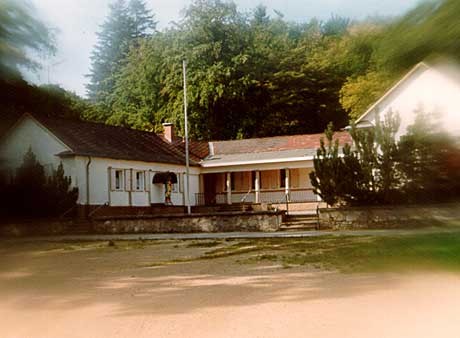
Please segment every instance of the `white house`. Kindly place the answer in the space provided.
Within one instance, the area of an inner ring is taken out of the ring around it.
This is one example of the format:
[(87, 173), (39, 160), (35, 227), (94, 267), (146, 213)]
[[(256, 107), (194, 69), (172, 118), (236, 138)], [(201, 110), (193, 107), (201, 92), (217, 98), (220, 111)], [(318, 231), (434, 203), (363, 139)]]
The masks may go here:
[[(38, 117), (25, 113), (0, 141), (0, 163), (2, 171), (11, 173), (22, 164), (24, 155), (30, 147), (49, 175), (62, 161), (66, 175), (71, 177), (73, 185), (79, 188), (78, 204), (95, 206), (106, 204), (112, 206), (149, 206), (153, 204), (163, 204), (165, 200), (164, 175), (171, 175), (177, 182), (173, 187), (171, 198), (173, 205), (185, 205), (184, 188), (185, 161), (182, 153), (153, 133), (95, 123), (62, 119)], [(190, 176), (191, 203), (194, 204), (194, 193), (199, 193), (199, 181), (200, 167), (192, 161)]]
[[(0, 169), (13, 175), (16, 168), (21, 165), (25, 153), (30, 147), (49, 175), (62, 161), (66, 175), (71, 177), (73, 185), (79, 188), (78, 204), (84, 206), (98, 206), (102, 205), (139, 207), (165, 203), (165, 177), (172, 175), (177, 182), (173, 187), (172, 204), (178, 206), (185, 205), (185, 159), (182, 140), (175, 138), (172, 124), (166, 124), (164, 134), (160, 136), (153, 133), (89, 122), (34, 116), (25, 113), (0, 141)], [(204, 142), (191, 142), (190, 197), (192, 205), (229, 204), (242, 202), (257, 203), (284, 203), (287, 198), (290, 202), (301, 203), (318, 202), (318, 197), (313, 193), (308, 174), (313, 168), (313, 158), (319, 145), (320, 134), (313, 134), (249, 139), (243, 140)], [(341, 132), (336, 134), (341, 143), (351, 141), (347, 132)]]
[[(165, 203), (165, 177), (171, 177), (175, 183), (171, 197), (172, 205), (185, 205), (184, 177), (186, 169), (182, 140), (175, 138), (173, 126), (166, 123), (164, 135), (160, 136), (153, 133), (89, 122), (34, 116), (25, 113), (0, 140), (0, 170), (12, 174), (22, 163), (24, 154), (30, 147), (49, 174), (62, 162), (66, 173), (79, 190), (78, 204), (92, 206), (104, 205), (141, 207)], [(191, 142), (190, 196), (192, 205), (227, 204), (238, 203), (242, 201), (253, 203), (283, 203), (287, 199), (293, 203), (306, 203), (317, 202), (318, 198), (313, 192), (308, 175), (313, 168), (313, 158), (319, 145), (320, 134), (311, 134), (225, 141), (201, 142)], [(373, 126), (377, 115), (383, 117), (390, 110), (399, 114), (401, 118), (400, 136), (413, 123), (416, 111), (420, 109), (427, 113), (436, 113), (446, 131), (460, 135), (460, 70), (451, 63), (438, 61), (433, 63), (423, 62), (417, 65), (363, 114), (356, 122), (362, 126)], [(348, 132), (340, 132), (335, 134), (341, 144), (352, 142)]]
[(418, 64), (390, 89), (376, 102), (356, 121), (357, 125), (365, 126), (374, 125), (378, 114), (381, 120), (390, 110), (400, 115), (401, 123), (397, 136), (404, 134), (408, 126), (414, 122), (416, 110), (421, 110), (425, 113), (434, 114), (445, 131), (449, 132), (456, 135), (460, 135), (460, 69), (458, 65), (450, 61), (439, 58), (431, 62), (422, 62)]

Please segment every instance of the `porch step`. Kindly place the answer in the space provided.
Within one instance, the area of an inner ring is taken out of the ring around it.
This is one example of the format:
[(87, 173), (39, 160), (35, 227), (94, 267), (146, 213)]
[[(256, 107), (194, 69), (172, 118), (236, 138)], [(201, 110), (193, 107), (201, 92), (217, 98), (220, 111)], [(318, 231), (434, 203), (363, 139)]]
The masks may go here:
[(302, 230), (313, 230), (317, 229), (318, 223), (318, 218), (316, 214), (307, 214), (287, 215), (280, 228), (281, 231), (286, 231), (293, 230), (297, 231)]

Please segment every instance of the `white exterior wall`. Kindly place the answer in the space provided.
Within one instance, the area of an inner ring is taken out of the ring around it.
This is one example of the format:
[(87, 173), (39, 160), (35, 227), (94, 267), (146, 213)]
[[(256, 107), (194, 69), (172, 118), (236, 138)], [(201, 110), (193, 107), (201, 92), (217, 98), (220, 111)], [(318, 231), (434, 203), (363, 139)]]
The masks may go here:
[[(91, 205), (101, 205), (109, 202), (114, 206), (147, 206), (151, 203), (164, 203), (164, 185), (151, 183), (155, 172), (168, 171), (185, 176), (185, 166), (169, 164), (119, 160), (92, 157), (89, 168), (90, 178), (89, 201)], [(24, 155), (31, 147), (39, 162), (45, 166), (47, 176), (62, 162), (64, 167), (65, 175), (71, 177), (73, 186), (76, 186), (79, 190), (78, 204), (87, 204), (86, 168), (89, 158), (85, 156), (80, 156), (60, 158), (57, 154), (71, 149), (63, 143), (51, 133), (32, 118), (25, 116), (0, 142), (0, 169), (9, 170), (13, 172), (22, 164)], [(130, 169), (148, 171), (148, 177), (144, 177), (147, 187), (141, 191), (109, 191), (109, 167), (120, 169)], [(190, 204), (195, 205), (195, 193), (199, 193), (199, 168), (194, 167), (190, 168)], [(178, 192), (173, 192), (171, 198), (174, 205), (184, 205), (184, 192), (185, 178), (181, 178), (183, 185)]]
[[(102, 158), (92, 158), (89, 168), (90, 176), (90, 205), (99, 205), (108, 203), (112, 206), (148, 206), (152, 203), (164, 203), (164, 197), (165, 189), (163, 184), (152, 184), (152, 180), (155, 173), (168, 171), (176, 173), (181, 183), (185, 184), (185, 167), (179, 165), (110, 159)], [(83, 178), (83, 184), (79, 185), (79, 203), (86, 204), (87, 199), (86, 186), (86, 166), (88, 162), (88, 157), (76, 157), (78, 175), (76, 176)], [(109, 168), (123, 170), (124, 175), (129, 174), (133, 168), (133, 177), (131, 180), (125, 176), (123, 177), (124, 183), (121, 191), (110, 189), (110, 179), (114, 180), (109, 175)], [(199, 168), (190, 168), (190, 196), (191, 204), (195, 205), (195, 193), (199, 193)], [(129, 186), (129, 180), (134, 188), (135, 171), (144, 171), (145, 188), (140, 191), (133, 190)], [(185, 205), (184, 200), (184, 186), (178, 187), (178, 191), (172, 193), (171, 198), (173, 205)]]
[(398, 137), (406, 132), (408, 126), (414, 122), (415, 116), (415, 111), (420, 108), (426, 113), (433, 113), (439, 115), (439, 121), (444, 129), (449, 132), (456, 134), (460, 134), (460, 81), (456, 80), (454, 76), (448, 76), (449, 73), (455, 74), (459, 71), (455, 69), (448, 69), (442, 68), (442, 72), (435, 68), (426, 68), (415, 73), (404, 83), (377, 106), (364, 120), (375, 122), (375, 113), (378, 112), (382, 120), (389, 110), (399, 114), (401, 120), (401, 124)]

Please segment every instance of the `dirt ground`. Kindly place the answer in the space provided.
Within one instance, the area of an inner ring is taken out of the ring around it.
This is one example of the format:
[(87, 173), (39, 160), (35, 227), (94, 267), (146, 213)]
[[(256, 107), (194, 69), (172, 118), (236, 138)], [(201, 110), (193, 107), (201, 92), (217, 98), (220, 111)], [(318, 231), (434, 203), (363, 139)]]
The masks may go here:
[(316, 337), (459, 337), (460, 289), (460, 274), (435, 272), (345, 274), (337, 272), (320, 270), (310, 266), (287, 267), (268, 261), (244, 263), (245, 254), (211, 259), (186, 260), (204, 253), (208, 248), (185, 241), (161, 241), (142, 244), (134, 242), (116, 243), (116, 247), (109, 247), (106, 242), (84, 243), (0, 243), (0, 338), (133, 337)]

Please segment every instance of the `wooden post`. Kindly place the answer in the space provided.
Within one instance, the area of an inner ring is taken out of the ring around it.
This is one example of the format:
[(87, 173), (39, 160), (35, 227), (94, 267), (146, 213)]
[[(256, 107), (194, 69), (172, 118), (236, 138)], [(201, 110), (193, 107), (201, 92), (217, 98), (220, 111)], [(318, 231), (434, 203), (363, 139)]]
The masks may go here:
[(260, 171), (256, 171), (255, 174), (255, 185), (254, 183), (255, 191), (255, 203), (260, 203)]
[(290, 173), (289, 169), (285, 169), (285, 192), (288, 202), (290, 199)]
[(226, 175), (226, 180), (227, 198), (227, 204), (232, 204), (231, 195), (231, 185), (232, 187), (231, 180), (231, 173), (227, 172)]

